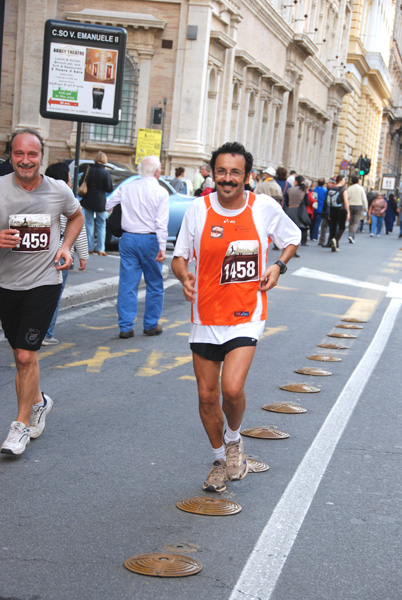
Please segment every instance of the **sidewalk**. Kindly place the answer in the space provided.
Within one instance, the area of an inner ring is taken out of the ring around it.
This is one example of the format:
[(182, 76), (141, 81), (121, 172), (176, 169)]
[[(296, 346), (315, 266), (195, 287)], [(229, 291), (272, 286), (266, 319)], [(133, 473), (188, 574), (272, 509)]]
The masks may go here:
[[(114, 297), (117, 295), (119, 279), (119, 274), (120, 258), (118, 252), (103, 256), (99, 256), (95, 254), (89, 256), (86, 269), (83, 271), (78, 271), (79, 259), (75, 258), (74, 269), (69, 272), (61, 303), (61, 308), (66, 308), (76, 306), (88, 302)], [(165, 264), (163, 266), (163, 278), (167, 279), (169, 271), (169, 267)], [(145, 286), (143, 278), (140, 283), (140, 287)]]

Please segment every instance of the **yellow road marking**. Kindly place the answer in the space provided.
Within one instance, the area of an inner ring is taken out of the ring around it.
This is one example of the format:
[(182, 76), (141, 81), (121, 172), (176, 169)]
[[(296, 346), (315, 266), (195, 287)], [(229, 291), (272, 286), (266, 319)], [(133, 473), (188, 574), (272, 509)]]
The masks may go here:
[(192, 361), (192, 355), (182, 356), (175, 356), (172, 362), (161, 364), (164, 359), (171, 359), (172, 355), (169, 353), (153, 350), (151, 354), (148, 357), (145, 364), (137, 373), (138, 376), (145, 377), (150, 377), (174, 368), (179, 367)]
[(262, 339), (266, 337), (274, 335), (281, 332), (289, 330), (287, 326), (278, 326), (276, 327), (266, 327), (260, 339)]
[(188, 337), (189, 335), (189, 333), (187, 332), (176, 332), (176, 335), (179, 336), (183, 336)]
[(180, 377), (177, 379), (182, 380), (187, 380), (196, 381), (196, 377), (194, 376), (189, 375), (185, 375)]
[(181, 326), (182, 325), (186, 325), (190, 323), (191, 322), (190, 319), (187, 319), (183, 321), (178, 321), (171, 324), (165, 327), (166, 330)]
[(394, 274), (398, 272), (396, 269), (386, 268), (384, 268), (380, 271), (383, 273), (390, 274)]
[(62, 369), (85, 366), (87, 367), (86, 372), (93, 373), (99, 373), (102, 367), (104, 362), (109, 359), (121, 357), (131, 353), (141, 352), (139, 349), (130, 349), (125, 351), (119, 352), (110, 353), (110, 347), (98, 347), (93, 358), (89, 358), (84, 360), (68, 363), (60, 366), (56, 366), (55, 368)]

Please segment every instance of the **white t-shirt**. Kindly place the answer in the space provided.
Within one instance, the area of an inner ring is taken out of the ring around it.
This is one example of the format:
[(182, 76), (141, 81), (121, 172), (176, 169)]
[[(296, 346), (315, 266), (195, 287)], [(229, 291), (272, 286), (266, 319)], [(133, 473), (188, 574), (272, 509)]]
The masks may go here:
[[(299, 245), (301, 236), (300, 229), (293, 223), (274, 199), (268, 196), (261, 194), (256, 196), (253, 208), (253, 216), (262, 244), (262, 254), (265, 258), (269, 237), (277, 247), (283, 248), (291, 244)], [(191, 262), (193, 258), (199, 256), (201, 238), (206, 220), (206, 209), (204, 197), (195, 199), (186, 211), (174, 251), (174, 256), (180, 256)], [(234, 338), (241, 337), (248, 337), (259, 339), (264, 331), (265, 320), (258, 320), (236, 325), (206, 325), (191, 323), (189, 342), (210, 343), (220, 345)], [(235, 217), (243, 212), (248, 204), (237, 210), (228, 210), (221, 206), (216, 191), (210, 195), (212, 209), (217, 213), (229, 219)], [(262, 272), (267, 266), (263, 265)]]

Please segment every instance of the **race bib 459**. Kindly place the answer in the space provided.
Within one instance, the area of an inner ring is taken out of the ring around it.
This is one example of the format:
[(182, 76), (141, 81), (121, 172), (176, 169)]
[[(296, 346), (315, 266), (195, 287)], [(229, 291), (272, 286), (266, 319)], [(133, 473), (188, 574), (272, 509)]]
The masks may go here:
[(49, 251), (51, 216), (48, 214), (19, 214), (17, 215), (10, 215), (9, 220), (9, 225), (10, 229), (17, 229), (21, 238), (20, 244), (12, 249), (13, 251), (24, 252), (30, 252)]

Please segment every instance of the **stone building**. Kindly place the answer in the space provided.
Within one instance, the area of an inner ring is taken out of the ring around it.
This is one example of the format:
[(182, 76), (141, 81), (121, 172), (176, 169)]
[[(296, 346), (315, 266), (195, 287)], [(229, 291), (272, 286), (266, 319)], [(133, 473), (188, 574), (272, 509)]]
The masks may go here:
[(391, 93), (391, 77), (388, 69), (395, 8), (395, 0), (374, 0), (370, 3), (365, 0), (354, 0), (349, 40), (347, 59), (346, 77), (353, 91), (346, 96), (343, 101), (339, 134), (336, 156), (336, 171), (340, 170), (342, 161), (346, 160), (350, 163), (349, 175), (356, 173), (354, 167), (361, 154), (371, 159), (370, 173), (364, 178), (364, 184), (369, 188), (378, 187), (382, 169), (380, 147), (383, 113)]
[(70, 0), (9, 0), (6, 5), (3, 45), (0, 120), (0, 141), (5, 142), (14, 128), (28, 126), (37, 128), (45, 137), (47, 148), (46, 161), (72, 157), (75, 149), (76, 126), (72, 122), (42, 119), (39, 114), (44, 21), (56, 19), (125, 27), (128, 35), (121, 123), (117, 126), (84, 125), (80, 156), (92, 157), (99, 148), (105, 151), (111, 159), (133, 165), (138, 128), (162, 127), (151, 123), (152, 108), (163, 108), (163, 163), (167, 174), (173, 173), (175, 166), (186, 166), (186, 176), (191, 177), (202, 162), (210, 157), (211, 150), (226, 141), (235, 139), (244, 143), (253, 154), (257, 168), (282, 165), (315, 179), (333, 174), (342, 98), (353, 89), (345, 76), (346, 56), (352, 13), (351, 1), (307, 0), (197, 0), (193, 3), (186, 0), (89, 0), (85, 2)]

